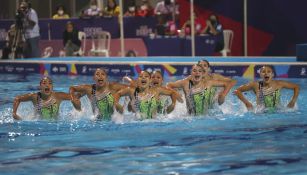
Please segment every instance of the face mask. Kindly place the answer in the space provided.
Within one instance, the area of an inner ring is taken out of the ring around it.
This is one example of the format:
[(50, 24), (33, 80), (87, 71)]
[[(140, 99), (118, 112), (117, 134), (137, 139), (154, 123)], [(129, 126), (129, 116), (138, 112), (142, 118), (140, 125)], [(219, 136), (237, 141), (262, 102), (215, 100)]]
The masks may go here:
[(95, 5), (91, 5), (91, 9), (96, 10), (97, 8), (97, 6)]
[(136, 11), (135, 10), (135, 7), (129, 7), (129, 11), (132, 12)]
[(63, 15), (64, 13), (64, 11), (63, 10), (59, 10), (58, 13), (59, 15)]
[(147, 10), (147, 6), (146, 5), (142, 5), (141, 8), (141, 10)]

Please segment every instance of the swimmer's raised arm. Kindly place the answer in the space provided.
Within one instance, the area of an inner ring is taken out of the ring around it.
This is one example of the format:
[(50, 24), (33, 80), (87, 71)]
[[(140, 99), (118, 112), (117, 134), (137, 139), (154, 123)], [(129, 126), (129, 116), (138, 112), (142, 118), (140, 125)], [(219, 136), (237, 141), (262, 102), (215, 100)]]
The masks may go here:
[(136, 81), (131, 78), (127, 76), (124, 76), (123, 79), (124, 82), (128, 82), (130, 86), (136, 87)]
[(183, 88), (185, 85), (189, 80), (190, 79), (186, 78), (185, 79), (174, 81), (176, 82), (171, 82), (167, 83), (166, 87), (169, 88), (173, 89), (176, 88)]
[(17, 110), (19, 106), (20, 102), (32, 101), (33, 104), (36, 96), (36, 94), (34, 93), (30, 93), (28, 94), (17, 96), (15, 98), (13, 104), (13, 118), (17, 120), (21, 120), (22, 118), (18, 115), (17, 114)]
[(80, 85), (76, 86), (71, 86), (69, 90), (70, 98), (71, 101), (75, 109), (80, 111), (81, 109), (81, 104), (80, 99), (82, 96), (90, 94), (92, 89), (91, 85)]
[(224, 90), (219, 93), (219, 96), (218, 101), (219, 105), (223, 104), (225, 100), (225, 98), (229, 92), (232, 87), (234, 86), (235, 82), (231, 82), (218, 80), (211, 80), (207, 81), (209, 84), (209, 86), (220, 87), (224, 87)]
[(121, 90), (122, 89), (126, 88), (129, 86), (127, 85), (115, 82), (111, 82), (110, 84), (110, 88), (111, 90), (116, 92)]
[(123, 113), (123, 106), (120, 104), (119, 103), (120, 98), (123, 96), (130, 96), (130, 99), (132, 99), (132, 92), (134, 88), (126, 87), (128, 88), (125, 88), (119, 91), (113, 95), (114, 99), (114, 102), (115, 108), (119, 113)]
[(257, 86), (257, 83), (255, 82), (250, 82), (250, 83), (243, 85), (242, 85), (234, 91), (234, 94), (244, 103), (248, 110), (252, 110), (253, 108), (252, 104), (246, 99), (242, 92), (253, 90), (255, 93), (255, 86)]
[(300, 89), (299, 85), (289, 82), (283, 81), (276, 81), (278, 86), (281, 88), (292, 89), (293, 89), (293, 95), (290, 101), (287, 106), (287, 107), (292, 108), (293, 108), (297, 100), (299, 93)]
[(175, 107), (177, 99), (180, 103), (183, 103), (183, 100), (180, 94), (174, 90), (169, 88), (164, 87), (160, 87), (156, 89), (160, 92), (158, 93), (162, 95), (167, 95), (171, 97), (172, 102), (167, 108), (167, 113), (169, 113), (173, 111)]

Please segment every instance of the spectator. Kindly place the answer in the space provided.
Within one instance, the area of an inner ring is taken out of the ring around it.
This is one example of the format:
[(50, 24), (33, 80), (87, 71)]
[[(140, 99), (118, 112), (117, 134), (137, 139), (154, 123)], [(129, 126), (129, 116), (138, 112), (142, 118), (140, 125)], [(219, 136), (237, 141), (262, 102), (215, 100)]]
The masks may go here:
[(74, 56), (74, 52), (78, 51), (79, 50), (81, 45), (81, 41), (80, 41), (78, 36), (79, 32), (77, 29), (76, 30), (73, 23), (69, 21), (66, 25), (66, 29), (63, 34), (63, 42), (65, 49), (66, 56)]
[[(194, 13), (194, 19), (195, 33), (196, 35), (201, 34), (202, 30), (202, 25), (199, 18), (198, 17), (196, 13)], [(181, 32), (182, 33), (185, 35), (191, 35), (191, 22), (190, 17), (184, 24), (182, 27)]]
[(156, 26), (155, 35), (162, 36), (164, 36), (166, 31), (166, 27), (165, 20), (163, 15), (158, 15), (156, 16), (157, 20), (157, 24)]
[[(22, 58), (23, 56), (23, 47), (24, 41), (22, 35), (22, 33), (17, 33), (16, 26), (14, 23), (10, 28), (7, 35), (6, 40), (5, 46), (3, 49), (2, 55), (2, 59), (8, 59), (11, 57), (18, 58)], [(10, 56), (11, 53), (14, 52), (15, 50), (15, 52), (14, 56)], [(17, 31), (20, 32), (22, 31)]]
[(137, 12), (137, 16), (145, 17), (152, 16), (153, 14), (153, 10), (151, 6), (148, 1), (149, 0), (142, 0), (142, 4), (141, 5), (138, 9)]
[(91, 0), (90, 3), (90, 8), (84, 11), (83, 12), (82, 17), (98, 17), (102, 16), (102, 11), (98, 6), (97, 0)]
[(220, 23), (217, 16), (213, 14), (212, 14), (206, 22), (206, 26), (202, 33), (213, 35), (218, 37), (219, 38), (216, 44), (216, 46), (215, 51), (218, 52), (222, 50), (223, 50), (224, 46), (224, 42), (223, 29), (222, 24), (220, 24)]
[(54, 16), (53, 14), (53, 19), (69, 19), (70, 18), (68, 14), (66, 14), (65, 7), (63, 5), (59, 5), (56, 9), (56, 13), (57, 12)]
[(128, 57), (136, 57), (137, 56), (135, 51), (133, 50), (128, 50), (125, 56)]
[(136, 9), (135, 4), (131, 4), (128, 6), (128, 10), (125, 12), (124, 16), (127, 17), (132, 17), (136, 16)]
[(107, 3), (107, 5), (104, 11), (104, 16), (112, 17), (113, 16), (118, 16), (120, 12), (120, 9), (116, 2), (116, 0), (108, 0)]
[(178, 19), (179, 15), (179, 7), (175, 0), (165, 0), (158, 3), (157, 4), (154, 10), (154, 14), (157, 15), (162, 15), (166, 16), (167, 21), (171, 21), (169, 20), (176, 21)]
[(22, 1), (19, 7), (18, 13), (19, 11), (19, 17), (21, 18), (23, 31), (24, 33), (25, 40), (24, 51), (24, 57), (27, 58), (36, 58), (40, 57), (39, 42), (40, 35), (39, 30), (38, 21), (38, 17), (36, 12), (31, 6), (28, 2)]

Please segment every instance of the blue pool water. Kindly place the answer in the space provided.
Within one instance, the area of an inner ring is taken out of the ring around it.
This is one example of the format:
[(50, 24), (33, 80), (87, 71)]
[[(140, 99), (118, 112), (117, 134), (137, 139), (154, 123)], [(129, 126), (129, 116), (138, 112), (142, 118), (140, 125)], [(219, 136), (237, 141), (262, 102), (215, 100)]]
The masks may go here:
[[(115, 114), (112, 122), (92, 121), (93, 115), (86, 107), (82, 113), (75, 112), (69, 102), (65, 102), (61, 105), (60, 118), (58, 122), (39, 121), (33, 118), (33, 112), (29, 103), (22, 104), (18, 112), (26, 121), (14, 122), (11, 115), (12, 109), (12, 102), (15, 95), (36, 91), (40, 76), (31, 76), (1, 75), (0, 80), (0, 170), (1, 174), (149, 174), (307, 174), (307, 121), (306, 117), (307, 109), (307, 79), (288, 80), (300, 84), (301, 89), (296, 108), (292, 110), (286, 110), (273, 114), (256, 114), (245, 110), (242, 105), (232, 94), (228, 95), (225, 104), (216, 108), (209, 116), (199, 117), (190, 117), (185, 114), (184, 104), (179, 104), (173, 113), (167, 116), (160, 116), (157, 120), (136, 121), (131, 114), (127, 113), (123, 116)], [(57, 76), (53, 78), (56, 91), (67, 91), (70, 84), (92, 83), (92, 77), (77, 77)], [(282, 94), (282, 103), (286, 104), (293, 92), (284, 90)], [(238, 78), (238, 85), (248, 82), (248, 80)], [(82, 102), (87, 105), (89, 104), (86, 98), (82, 98)], [(248, 98), (254, 98), (248, 92)]]

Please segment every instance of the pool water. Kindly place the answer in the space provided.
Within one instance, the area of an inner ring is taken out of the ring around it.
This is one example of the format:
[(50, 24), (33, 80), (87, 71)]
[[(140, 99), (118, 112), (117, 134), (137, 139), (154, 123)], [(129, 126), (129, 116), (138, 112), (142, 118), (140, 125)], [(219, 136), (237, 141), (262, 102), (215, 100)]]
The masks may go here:
[[(111, 122), (101, 121), (93, 121), (94, 116), (88, 108), (89, 103), (86, 98), (82, 98), (83, 112), (76, 112), (68, 101), (61, 104), (60, 118), (58, 122), (41, 121), (33, 117), (33, 111), (30, 103), (22, 103), (18, 112), (25, 120), (17, 122), (12, 120), (12, 100), (17, 95), (36, 91), (41, 76), (35, 75), (27, 76), (1, 75), (0, 82), (0, 170), (1, 174), (135, 174), (286, 174), (307, 174), (307, 168), (307, 107), (307, 79), (289, 79), (289, 81), (300, 84), (301, 89), (297, 104), (294, 110), (285, 109), (274, 114), (266, 114), (247, 112), (242, 103), (237, 100), (235, 96), (229, 93), (224, 104), (215, 108), (208, 116), (198, 117), (186, 116), (183, 104), (178, 104), (174, 112), (166, 116), (160, 116), (154, 120), (138, 121), (134, 119), (132, 114), (126, 113), (123, 116), (115, 113)], [(92, 83), (92, 77), (80, 77), (56, 76), (53, 78), (55, 90), (67, 92), (70, 85), (86, 83)], [(286, 105), (292, 95), (291, 91), (283, 90), (281, 102)], [(250, 81), (245, 79), (238, 78), (238, 83), (235, 87)], [(247, 93), (249, 100), (254, 98), (251, 93)]]

